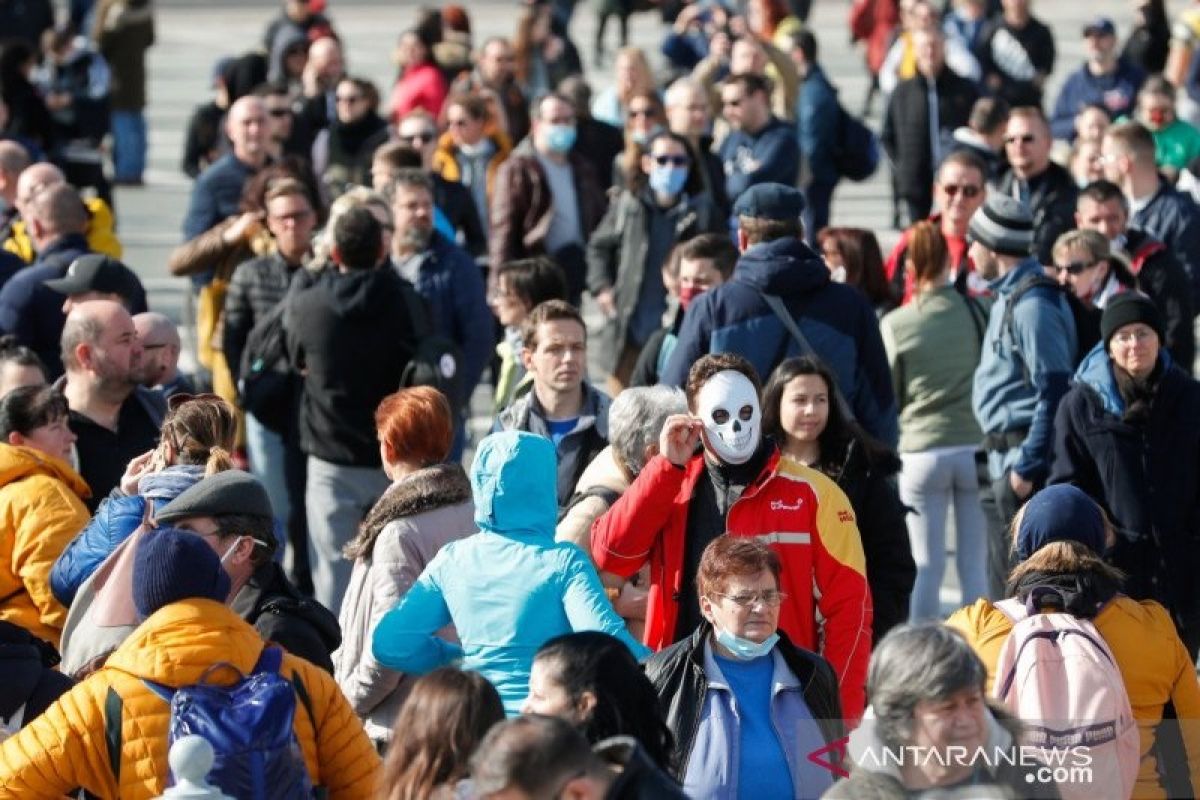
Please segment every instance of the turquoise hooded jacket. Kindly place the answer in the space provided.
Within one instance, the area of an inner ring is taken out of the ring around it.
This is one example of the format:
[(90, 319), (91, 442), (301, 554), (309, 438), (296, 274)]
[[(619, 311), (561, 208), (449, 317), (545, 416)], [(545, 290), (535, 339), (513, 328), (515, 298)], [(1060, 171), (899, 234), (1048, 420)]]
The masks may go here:
[[(498, 689), (508, 715), (516, 715), (527, 694), (533, 656), (549, 638), (574, 631), (598, 630), (620, 638), (640, 661), (650, 651), (631, 637), (608, 600), (591, 561), (575, 544), (553, 541), (557, 514), (555, 446), (546, 438), (525, 432), (507, 431), (490, 435), (480, 443), (470, 474), (479, 533), (451, 543), (441, 549), (400, 603), (381, 619), (373, 635), (373, 655), (384, 666), (417, 676), (461, 659), (463, 668), (480, 672)], [(462, 646), (437, 638), (435, 632), (453, 622)]]

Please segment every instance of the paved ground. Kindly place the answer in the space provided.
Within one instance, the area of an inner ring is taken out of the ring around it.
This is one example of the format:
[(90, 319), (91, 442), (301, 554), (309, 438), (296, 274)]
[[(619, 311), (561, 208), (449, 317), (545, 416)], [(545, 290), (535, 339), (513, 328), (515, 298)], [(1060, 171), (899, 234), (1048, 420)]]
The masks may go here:
[[(178, 243), (190, 182), (179, 169), (185, 127), (192, 108), (207, 99), (210, 67), (219, 56), (239, 54), (256, 46), (267, 21), (281, 4), (267, 0), (216, 0), (203, 3), (163, 0), (158, 3), (158, 43), (150, 53), (150, 165), (145, 188), (116, 190), (120, 229), (129, 264), (144, 278), (154, 307), (180, 320), (186, 284), (166, 274), (167, 253)], [(385, 96), (395, 76), (390, 53), (398, 33), (411, 23), (417, 4), (331, 0), (330, 13), (348, 48), (350, 71), (375, 79)], [(820, 42), (821, 60), (849, 110), (858, 113), (868, 84), (859, 53), (850, 46), (845, 20), (849, 3), (844, 0), (816, 0), (810, 22)], [(1051, 80), (1047, 96), (1053, 99), (1064, 75), (1081, 63), (1082, 48), (1079, 33), (1085, 20), (1098, 13), (1112, 15), (1123, 34), (1130, 25), (1126, 4), (1115, 0), (1098, 0), (1089, 4), (1037, 3), (1035, 10), (1059, 36), (1059, 66)], [(861, 184), (843, 183), (834, 200), (833, 223), (875, 229), (886, 249), (897, 234), (889, 229), (890, 203), (886, 169), (881, 169), (874, 178)], [(516, 0), (482, 0), (469, 3), (476, 40), (492, 35), (513, 35)], [(656, 16), (647, 14), (636, 17), (632, 29), (633, 43), (656, 55), (662, 29)], [(595, 24), (588, 4), (581, 2), (572, 25), (572, 35), (587, 58)], [(477, 436), (487, 431), (489, 402), (481, 393), (475, 406), (480, 412), (471, 422)], [(953, 567), (947, 576), (943, 598), (948, 607), (955, 605)], [(606, 71), (589, 73), (594, 89), (604, 86), (611, 77)], [(590, 323), (599, 321), (593, 309), (585, 309)], [(872, 123), (877, 126), (880, 109), (877, 101)]]

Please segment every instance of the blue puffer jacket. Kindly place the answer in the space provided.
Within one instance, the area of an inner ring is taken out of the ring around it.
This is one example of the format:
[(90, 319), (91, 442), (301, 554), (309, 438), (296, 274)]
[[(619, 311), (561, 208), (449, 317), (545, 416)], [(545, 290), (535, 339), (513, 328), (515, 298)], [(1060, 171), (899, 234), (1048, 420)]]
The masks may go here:
[(103, 501), (93, 518), (57, 559), (51, 573), (51, 590), (56, 599), (66, 607), (70, 606), (79, 588), (117, 546), (129, 536), (143, 521), (147, 501), (152, 502), (155, 511), (161, 508), (203, 477), (205, 467), (190, 465), (174, 465), (143, 477), (138, 486), (140, 494), (128, 496), (115, 493)]
[(690, 367), (704, 354), (730, 352), (747, 357), (764, 380), (784, 358), (801, 354), (800, 347), (760, 295), (765, 293), (781, 296), (806, 339), (833, 372), (857, 420), (873, 435), (894, 448), (898, 440), (898, 413), (891, 376), (875, 312), (866, 297), (855, 288), (832, 282), (820, 256), (798, 239), (784, 238), (752, 246), (741, 255), (731, 281), (701, 295), (688, 307), (675, 348), (660, 379), (665, 385), (684, 386)]
[[(470, 474), (478, 533), (443, 546), (400, 603), (382, 618), (374, 632), (372, 646), (375, 659), (388, 668), (419, 675), (461, 659), (464, 669), (479, 671), (497, 688), (509, 716), (516, 715), (527, 693), (533, 655), (541, 645), (554, 636), (580, 630), (598, 630), (620, 638), (639, 659), (650, 651), (631, 637), (609, 602), (591, 561), (575, 544), (554, 542), (556, 513), (556, 451), (549, 439), (524, 432), (508, 431), (490, 435), (480, 443)], [(436, 637), (437, 630), (454, 623), (461, 646)]]

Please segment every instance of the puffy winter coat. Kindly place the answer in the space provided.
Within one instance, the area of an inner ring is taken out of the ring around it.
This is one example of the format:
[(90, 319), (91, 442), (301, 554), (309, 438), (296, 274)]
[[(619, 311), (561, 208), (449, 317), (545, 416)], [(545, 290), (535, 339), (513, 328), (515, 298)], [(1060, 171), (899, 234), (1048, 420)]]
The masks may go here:
[[(843, 492), (824, 474), (781, 456), (774, 448), (763, 470), (731, 506), (726, 518), (727, 535), (750, 537), (773, 547), (783, 564), (782, 588), (790, 597), (780, 612), (779, 626), (797, 646), (821, 652), (838, 674), (844, 711), (852, 719), (862, 714), (867, 664), (871, 644), (872, 602), (865, 574), (865, 560), (853, 509)], [(660, 455), (651, 459), (630, 487), (592, 527), (591, 554), (598, 568), (628, 579), (649, 561), (650, 577), (645, 642), (657, 651), (691, 633), (677, 630), (689, 509), (699, 481), (707, 479), (703, 455), (696, 455), (683, 470)], [(818, 611), (825, 622), (818, 626)]]
[(54, 560), (88, 522), (88, 512), (82, 500), (91, 495), (86, 483), (67, 463), (32, 448), (0, 444), (0, 619), (17, 625), (58, 647), (61, 630), (66, 618), (66, 609), (51, 593), (50, 575)]
[(204, 475), (204, 467), (173, 465), (160, 472), (147, 475), (139, 484), (139, 494), (128, 496), (112, 496), (102, 501), (94, 516), (79, 535), (72, 540), (54, 563), (50, 576), (51, 588), (56, 599), (65, 607), (70, 606), (80, 586), (100, 565), (144, 520), (147, 501), (152, 502), (156, 511), (199, 480)]
[[(1176, 633), (1169, 615), (1161, 605), (1152, 601), (1139, 602), (1124, 596), (1117, 596), (1096, 615), (1093, 622), (1112, 652), (1129, 695), (1132, 712), (1139, 726), (1142, 760), (1133, 798), (1162, 798), (1168, 796), (1159, 785), (1154, 747), (1165, 704), (1173, 703), (1176, 716), (1183, 721), (1182, 732), (1195, 796), (1200, 795), (1200, 688), (1197, 684), (1193, 663)], [(974, 604), (955, 612), (946, 623), (962, 632), (988, 668), (987, 688), (990, 693), (1000, 652), (1012, 628), (1012, 620), (986, 599), (979, 599)]]
[[(161, 795), (168, 785), (168, 724), (170, 717), (167, 703), (144, 683), (145, 679), (173, 688), (195, 684), (214, 663), (227, 662), (244, 674), (253, 670), (265, 644), (256, 631), (223, 605), (206, 599), (190, 599), (164, 606), (147, 619), (100, 669), (52, 704), (45, 713), (0, 747), (0, 798), (54, 797), (80, 786), (98, 797), (147, 800)], [(295, 685), (303, 684), (312, 714), (298, 696), (293, 725), (313, 784), (327, 788), (330, 799), (374, 798), (381, 761), (332, 677), (304, 660), (285, 654), (280, 672)], [(121, 706), (121, 746), (115, 770), (111, 767), (105, 732), (114, 694)], [(214, 682), (234, 680), (229, 671), (218, 670), (209, 678)]]
[[(515, 715), (526, 696), (533, 657), (539, 647), (554, 636), (580, 630), (598, 630), (620, 638), (638, 658), (649, 652), (630, 637), (608, 600), (595, 570), (578, 546), (553, 541), (557, 508), (554, 488), (556, 463), (553, 445), (546, 437), (510, 430), (484, 438), (477, 452), (470, 475), (479, 533), (446, 545), (440, 550), (399, 604), (381, 619), (373, 635), (373, 655), (383, 666), (419, 675), (461, 658), (464, 668), (480, 672), (495, 685), (509, 714)], [(462, 646), (438, 638), (434, 633), (453, 622)]]

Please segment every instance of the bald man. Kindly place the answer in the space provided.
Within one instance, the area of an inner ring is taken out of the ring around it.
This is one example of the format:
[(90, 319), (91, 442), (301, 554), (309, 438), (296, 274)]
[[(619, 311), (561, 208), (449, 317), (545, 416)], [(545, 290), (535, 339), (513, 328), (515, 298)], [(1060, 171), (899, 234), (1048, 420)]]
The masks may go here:
[[(66, 184), (65, 176), (58, 167), (50, 163), (40, 162), (28, 166), (22, 170), (16, 180), (13, 201), (17, 213), (5, 233), (3, 248), (21, 259), (23, 263), (32, 263), (38, 256), (37, 247), (28, 229), (28, 205), (36, 194), (50, 187)], [(114, 231), (114, 220), (111, 208), (100, 198), (89, 198), (83, 201), (89, 217), (84, 232), (89, 250), (120, 259), (122, 255), (122, 247)]]
[(166, 407), (162, 394), (138, 386), (143, 351), (132, 317), (121, 304), (108, 300), (96, 300), (82, 303), (72, 308), (62, 332), (61, 348), (66, 374), (57, 384), (68, 400), (70, 427), (77, 437), (76, 446), (80, 473), (92, 489), (92, 497), (86, 504), (93, 513), (100, 503), (117, 485), (130, 460), (155, 448)]
[(181, 349), (181, 339), (175, 324), (166, 316), (157, 312), (145, 312), (134, 316), (133, 320), (143, 351), (139, 381), (142, 386), (157, 389), (167, 398), (178, 393), (194, 394), (194, 390), (189, 380), (179, 372), (178, 365)]
[[(246, 96), (237, 100), (230, 108), (226, 116), (225, 131), (232, 145), (232, 149), (204, 170), (193, 185), (189, 206), (183, 224), (183, 235), (186, 242), (204, 233), (223, 220), (238, 213), (240, 200), (245, 183), (264, 166), (268, 157), (268, 132), (266, 107), (261, 97)], [(200, 286), (211, 282), (214, 273), (211, 267), (193, 277)]]
[(30, 157), (28, 151), (19, 143), (9, 140), (0, 141), (0, 198), (4, 203), (5, 224), (10, 216), (16, 213), (17, 182), (20, 175), (30, 164)]

